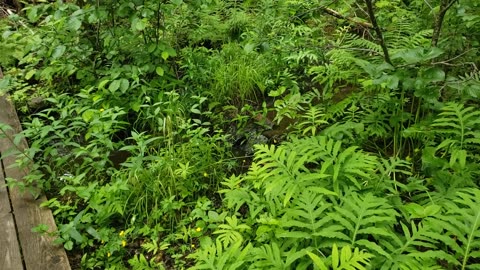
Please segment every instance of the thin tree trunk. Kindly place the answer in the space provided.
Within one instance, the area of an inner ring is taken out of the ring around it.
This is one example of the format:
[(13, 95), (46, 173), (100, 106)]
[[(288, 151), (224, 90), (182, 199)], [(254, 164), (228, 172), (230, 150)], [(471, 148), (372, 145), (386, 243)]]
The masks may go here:
[(449, 9), (457, 0), (441, 0), (440, 9), (439, 13), (438, 14), (435, 19), (434, 29), (432, 37), (432, 41), (431, 43), (432, 47), (436, 47), (438, 43), (444, 18), (446, 13)]
[(391, 65), (392, 65), (387, 47), (385, 41), (383, 37), (383, 34), (376, 20), (376, 18), (373, 9), (372, 0), (365, 0), (365, 2), (367, 6), (367, 12), (369, 16), (370, 20), (375, 31), (381, 47), (383, 51), (384, 55), (385, 62), (386, 62)]

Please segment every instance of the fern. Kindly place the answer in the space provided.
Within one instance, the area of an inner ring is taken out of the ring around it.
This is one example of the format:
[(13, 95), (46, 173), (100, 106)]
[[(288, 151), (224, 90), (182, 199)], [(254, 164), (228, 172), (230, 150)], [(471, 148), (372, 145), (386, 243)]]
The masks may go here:
[(320, 257), (315, 254), (311, 252), (307, 251), (308, 256), (310, 257), (313, 262), (315, 266), (322, 270), (327, 270), (330, 268), (327, 265), (331, 266), (331, 269), (338, 270), (343, 270), (341, 269), (350, 270), (356, 269), (361, 270), (368, 269), (364, 266), (369, 264), (369, 260), (374, 256), (364, 251), (362, 251), (357, 248), (355, 248), (353, 252), (349, 245), (343, 246), (340, 253), (336, 244), (333, 244), (332, 250), (332, 254), (326, 264)]
[[(380, 244), (386, 248), (390, 255), (389, 257), (380, 258), (374, 263), (381, 265), (381, 270), (394, 269), (442, 269), (437, 266), (437, 259), (451, 259), (451, 256), (442, 251), (434, 251), (437, 241), (429, 236), (432, 230), (428, 223), (418, 223), (417, 225), (413, 222), (411, 222), (410, 227), (402, 223), (401, 224), (403, 235), (393, 235), (393, 238), (380, 240)], [(427, 251), (419, 251), (419, 246), (423, 249), (427, 249)]]
[(292, 250), (285, 251), (283, 250), (285, 247), (279, 245), (276, 241), (272, 242), (253, 249), (251, 253), (251, 259), (252, 263), (250, 267), (252, 269), (295, 269), (307, 269), (303, 266), (307, 264), (299, 259), (305, 256), (305, 250), (296, 251), (294, 247)]
[(249, 226), (245, 224), (239, 224), (239, 219), (235, 216), (230, 217), (226, 217), (227, 224), (223, 224), (219, 225), (217, 230), (212, 233), (218, 235), (217, 239), (221, 241), (225, 246), (238, 242), (242, 242), (243, 240), (242, 232), (252, 230)]
[(363, 184), (368, 182), (370, 175), (374, 173), (378, 160), (374, 157), (357, 150), (357, 147), (352, 146), (344, 150), (341, 149), (342, 142), (322, 136), (303, 139), (292, 139), (292, 143), (286, 143), (285, 147), (302, 154), (302, 163), (309, 161), (310, 164), (315, 164), (322, 163), (318, 171), (325, 179), (327, 174), (331, 181), (328, 186), (333, 187), (333, 190), (338, 193), (340, 189), (340, 182), (344, 183), (345, 180), (348, 180), (360, 189), (362, 185), (359, 180), (364, 180)]
[(435, 233), (430, 233), (429, 236), (441, 242), (448, 248), (447, 252), (452, 252), (457, 260), (449, 260), (449, 262), (453, 262), (455, 266), (459, 266), (461, 270), (468, 269), (476, 269), (480, 268), (480, 263), (478, 263), (480, 256), (480, 189), (465, 189), (458, 192), (456, 197), (453, 201), (446, 203), (447, 212), (443, 215), (438, 215), (437, 217), (427, 219), (427, 222), (435, 229)]
[(451, 148), (467, 149), (473, 147), (477, 150), (480, 143), (480, 137), (478, 134), (478, 130), (480, 123), (480, 112), (473, 107), (469, 107), (465, 108), (463, 104), (450, 103), (442, 108), (442, 112), (439, 114), (439, 118), (437, 118), (431, 126), (435, 128), (436, 133), (443, 136), (443, 141), (436, 149)]
[(348, 239), (343, 234), (338, 232), (342, 228), (331, 223), (332, 219), (327, 215), (333, 204), (326, 203), (323, 195), (316, 192), (308, 190), (301, 193), (293, 202), (293, 207), (287, 208), (282, 218), (280, 223), (284, 230), (278, 233), (276, 237), (295, 239), (314, 239), (314, 241), (318, 240), (318, 236), (331, 238), (336, 237), (346, 240)]
[(317, 135), (320, 126), (328, 123), (325, 119), (325, 114), (322, 113), (322, 109), (317, 106), (315, 106), (309, 105), (309, 108), (305, 110), (304, 114), (301, 115), (301, 117), (300, 121), (296, 124), (296, 128), (297, 130), (302, 131), (302, 135), (306, 135), (306, 134), (310, 133), (311, 137)]
[(328, 215), (341, 226), (345, 235), (345, 239), (348, 239), (348, 244), (355, 246), (359, 246), (375, 252), (385, 257), (389, 258), (390, 256), (383, 248), (374, 241), (370, 240), (369, 237), (378, 238), (393, 238), (392, 226), (396, 221), (396, 216), (398, 215), (386, 199), (376, 197), (370, 193), (365, 194), (361, 196), (357, 193), (353, 192), (342, 200), (342, 205), (335, 207), (335, 211)]
[(470, 99), (475, 99), (480, 97), (480, 71), (477, 70), (464, 74), (457, 79), (454, 79), (448, 82), (448, 86), (454, 89), (458, 90), (459, 94), (466, 97)]
[(189, 269), (193, 269), (191, 270), (202, 269), (218, 270), (221, 269), (244, 269), (243, 265), (247, 262), (247, 256), (253, 245), (249, 244), (242, 248), (242, 242), (234, 242), (231, 246), (225, 247), (218, 238), (215, 243), (211, 243), (191, 254), (186, 257), (196, 259), (198, 263), (193, 267)]

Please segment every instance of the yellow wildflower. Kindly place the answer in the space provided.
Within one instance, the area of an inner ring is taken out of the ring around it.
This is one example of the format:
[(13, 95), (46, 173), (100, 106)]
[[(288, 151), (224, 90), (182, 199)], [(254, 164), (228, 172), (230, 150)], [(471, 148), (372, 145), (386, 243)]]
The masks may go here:
[(207, 172), (204, 172), (203, 175), (204, 177), (208, 177), (208, 176)]
[(125, 232), (123, 230), (121, 231), (120, 231), (119, 235), (120, 237), (124, 237), (125, 236)]
[(107, 254), (107, 257), (111, 257), (111, 253), (109, 251)]
[(197, 227), (196, 230), (196, 232), (201, 232), (202, 230), (202, 228), (201, 227)]
[(125, 247), (127, 243), (125, 240), (122, 240), (121, 244), (123, 248), (124, 247)]
[(191, 247), (194, 248), (195, 248), (195, 244), (191, 244)]
[(104, 110), (104, 108), (102, 108), (98, 111), (103, 112)]

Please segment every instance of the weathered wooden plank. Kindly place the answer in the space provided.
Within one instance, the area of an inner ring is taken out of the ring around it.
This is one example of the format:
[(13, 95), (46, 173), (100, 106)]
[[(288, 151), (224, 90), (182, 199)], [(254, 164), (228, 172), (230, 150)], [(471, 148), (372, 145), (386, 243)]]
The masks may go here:
[[(11, 270), (23, 270), (22, 259), (15, 226), (14, 219), (11, 208), (7, 190), (5, 186), (4, 187), (5, 182), (3, 169), (0, 161), (0, 269)], [(2, 142), (0, 138), (0, 145)]]
[[(54, 246), (52, 242), (54, 240), (51, 236), (37, 234), (31, 231), (33, 227), (43, 224), (47, 225), (50, 231), (56, 231), (56, 226), (53, 217), (49, 209), (41, 208), (38, 206), (47, 199), (43, 196), (37, 199), (28, 193), (22, 193), (16, 187), (10, 190), (10, 199), (14, 213), (18, 232), (18, 236), (23, 255), (25, 266), (27, 270), (48, 270), (52, 269), (59, 270), (69, 270), (70, 266), (65, 251), (62, 246)], [(14, 133), (21, 133), (21, 127), (15, 110), (9, 101), (4, 97), (0, 97), (0, 121), (9, 125), (14, 129), (7, 132), (7, 136), (13, 137)], [(8, 156), (3, 158), (6, 177), (21, 180), (28, 173), (26, 169), (21, 169), (11, 165), (15, 164), (15, 156)], [(8, 140), (4, 140), (5, 143), (1, 146), (0, 151), (4, 152), (13, 147), (18, 147), (22, 150), (27, 148), (27, 144), (26, 140), (22, 139), (19, 145), (15, 146)]]

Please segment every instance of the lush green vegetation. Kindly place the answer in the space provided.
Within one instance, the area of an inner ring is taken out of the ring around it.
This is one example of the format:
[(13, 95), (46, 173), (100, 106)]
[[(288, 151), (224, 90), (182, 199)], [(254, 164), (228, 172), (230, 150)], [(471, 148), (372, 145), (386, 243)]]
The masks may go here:
[[(347, 0), (343, 1), (303, 0), (121, 0), (77, 1), (29, 4), (20, 15), (13, 14), (1, 21), (0, 61), (5, 77), (0, 83), (0, 91), (9, 92), (23, 116), (24, 132), (32, 148), (19, 155), (19, 165), (31, 166), (31, 173), (24, 182), (8, 181), (37, 194), (41, 189), (50, 199), (45, 205), (53, 210), (58, 226), (58, 243), (65, 246), (77, 268), (88, 269), (480, 269), (480, 70), (480, 3), (476, 0)], [(50, 230), (41, 225), (35, 229), (45, 233)]]

